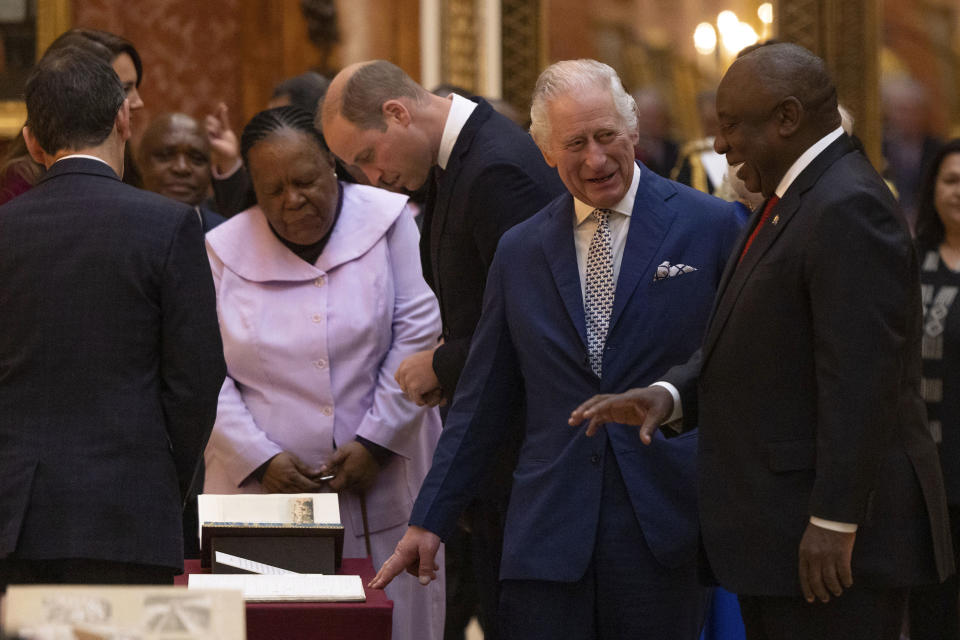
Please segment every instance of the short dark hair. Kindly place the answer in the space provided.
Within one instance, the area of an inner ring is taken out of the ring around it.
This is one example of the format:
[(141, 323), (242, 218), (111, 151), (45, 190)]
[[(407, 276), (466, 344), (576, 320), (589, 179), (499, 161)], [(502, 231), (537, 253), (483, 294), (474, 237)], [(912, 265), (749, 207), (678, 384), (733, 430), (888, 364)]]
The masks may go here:
[(307, 134), (315, 140), (323, 152), (329, 155), (330, 151), (322, 134), (314, 127), (314, 116), (302, 108), (290, 105), (265, 110), (258, 113), (248, 122), (241, 135), (241, 154), (245, 165), (249, 167), (248, 158), (249, 151), (258, 143), (277, 131), (284, 129), (289, 129)]
[(124, 53), (129, 55), (135, 68), (137, 78), (135, 86), (140, 87), (143, 74), (142, 60), (132, 42), (116, 34), (101, 30), (82, 28), (73, 28), (58, 36), (48, 48), (47, 52), (53, 51), (66, 46), (74, 45), (83, 48), (84, 42), (102, 46), (109, 55), (107, 62), (111, 64), (116, 57)]
[(103, 142), (112, 132), (117, 114), (126, 99), (123, 86), (111, 66), (97, 55), (75, 46), (65, 46), (43, 56), (31, 73), (26, 83), (25, 92), (27, 111), (27, 124), (31, 133), (45, 152), (53, 154), (62, 150), (75, 150), (96, 146)]
[(945, 228), (935, 206), (935, 191), (937, 178), (942, 164), (946, 157), (955, 153), (960, 153), (960, 137), (949, 141), (941, 146), (926, 168), (921, 186), (919, 204), (916, 225), (916, 238), (918, 246), (924, 249), (935, 249), (943, 242), (945, 234)]
[(768, 42), (740, 51), (734, 64), (752, 63), (757, 82), (762, 84), (769, 94), (779, 99), (793, 96), (816, 118), (833, 127), (839, 126), (840, 120), (836, 88), (823, 59), (800, 45), (786, 42)]
[(349, 77), (343, 90), (337, 110), (344, 119), (362, 129), (377, 129), (384, 130), (386, 127), (382, 110), (383, 104), (389, 100), (405, 96), (421, 103), (429, 93), (413, 80), (399, 67), (385, 60), (375, 60), (360, 67)]
[(272, 94), (273, 98), (288, 96), (291, 105), (299, 107), (309, 112), (314, 116), (317, 111), (319, 102), (323, 99), (331, 81), (321, 74), (313, 71), (309, 71), (302, 74), (285, 79), (275, 87)]

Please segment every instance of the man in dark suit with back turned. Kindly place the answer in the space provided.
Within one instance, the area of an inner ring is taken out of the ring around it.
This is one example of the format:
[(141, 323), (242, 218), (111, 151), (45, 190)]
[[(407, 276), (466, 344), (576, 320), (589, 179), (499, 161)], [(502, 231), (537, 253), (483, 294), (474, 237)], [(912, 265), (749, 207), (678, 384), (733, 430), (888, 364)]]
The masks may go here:
[(0, 582), (0, 586), (18, 583), (170, 583), (183, 564), (181, 510), (212, 425), (225, 369), (216, 316), (214, 291), (198, 218), (190, 207), (121, 183), (123, 151), (130, 132), (129, 109), (120, 80), (106, 62), (72, 46), (43, 57), (26, 84), (27, 125), (23, 131), (31, 156), (48, 169), (36, 188), (0, 208), (0, 364)]
[[(419, 404), (435, 404), (452, 400), (480, 314), (487, 273), (500, 237), (506, 230), (535, 213), (563, 189), (555, 171), (549, 168), (529, 135), (481, 99), (476, 103), (457, 95), (442, 98), (426, 91), (396, 66), (383, 60), (352, 65), (339, 73), (331, 83), (318, 118), (331, 149), (345, 164), (359, 167), (374, 186), (414, 191), (430, 179), (422, 227), (421, 252), (424, 276), (438, 297), (443, 321), (443, 341), (435, 349), (412, 355), (399, 366), (396, 379), (407, 395)], [(490, 471), (482, 497), (467, 509), (467, 519), (472, 531), (469, 542), (475, 548), (473, 565), (480, 597), (481, 623), (488, 638), (496, 638), (497, 583), (503, 520), (514, 453), (506, 446), (502, 463)], [(511, 413), (517, 439), (523, 432), (519, 406)], [(448, 558), (457, 553), (448, 547)], [(456, 575), (447, 587), (456, 586)], [(447, 599), (452, 614), (455, 604)]]
[(921, 305), (917, 263), (906, 226), (886, 185), (841, 129), (835, 89), (822, 60), (795, 44), (777, 44), (759, 47), (735, 61), (720, 83), (717, 101), (720, 128), (715, 147), (732, 164), (745, 163), (739, 173), (751, 190), (764, 193), (768, 203), (753, 216), (724, 274), (701, 352), (661, 378), (679, 391), (679, 401), (660, 385), (591, 399), (572, 413), (572, 424), (589, 418), (592, 433), (605, 421), (641, 425), (640, 438), (647, 442), (656, 426), (682, 410), (685, 425), (699, 425), (699, 497), (702, 540), (706, 558), (720, 584), (739, 595), (748, 639), (898, 639), (907, 591), (910, 585), (937, 582), (951, 573), (952, 562), (945, 500), (936, 448), (925, 424), (923, 401), (919, 394)]

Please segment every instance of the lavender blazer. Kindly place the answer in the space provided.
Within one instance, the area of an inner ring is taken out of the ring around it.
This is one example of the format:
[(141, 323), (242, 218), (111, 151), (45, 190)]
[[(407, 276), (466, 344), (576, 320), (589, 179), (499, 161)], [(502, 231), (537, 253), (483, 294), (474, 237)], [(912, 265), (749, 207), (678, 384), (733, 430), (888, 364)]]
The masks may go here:
[[(272, 456), (286, 449), (313, 466), (325, 461), (336, 447), (359, 435), (396, 453), (366, 496), (370, 530), (374, 532), (406, 522), (441, 429), (437, 411), (419, 408), (404, 398), (392, 375), (402, 360), (415, 352), (435, 346), (441, 330), (437, 300), (423, 280), (418, 252), (418, 233), (405, 197), (370, 187), (344, 184), (343, 209), (322, 256), (312, 266), (288, 250), (274, 237), (262, 212), (256, 206), (231, 218), (207, 235), (207, 247), (217, 292), (217, 307), (229, 374), (220, 393), (216, 423), (206, 451), (206, 493), (260, 493), (263, 486), (247, 477)], [(358, 496), (341, 494), (341, 516), (349, 534), (363, 535)]]

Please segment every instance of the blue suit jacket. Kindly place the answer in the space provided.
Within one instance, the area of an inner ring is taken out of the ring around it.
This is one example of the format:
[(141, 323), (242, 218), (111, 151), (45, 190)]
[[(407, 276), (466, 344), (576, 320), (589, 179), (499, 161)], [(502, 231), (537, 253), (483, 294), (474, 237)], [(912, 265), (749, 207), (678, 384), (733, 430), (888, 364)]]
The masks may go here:
[[(509, 409), (518, 394), (526, 394), (526, 429), (518, 461), (506, 524), (501, 579), (573, 581), (583, 576), (592, 556), (601, 497), (601, 485), (608, 437), (629, 491), (633, 507), (650, 548), (663, 565), (675, 566), (693, 561), (697, 546), (695, 487), (695, 434), (656, 440), (649, 448), (642, 445), (635, 429), (613, 424), (592, 439), (566, 422), (570, 412), (586, 397), (650, 384), (675, 363), (682, 362), (697, 349), (702, 338), (714, 292), (740, 229), (734, 206), (660, 177), (643, 167), (628, 233), (604, 355), (602, 380), (592, 372), (588, 360), (582, 296), (573, 238), (573, 199), (568, 193), (556, 199), (533, 217), (510, 230), (502, 238), (489, 273), (483, 313), (433, 463), (414, 508), (410, 522), (448, 537), (463, 506), (478, 491), (477, 481), (510, 433)], [(693, 265), (698, 271), (658, 281), (653, 277), (663, 261)]]

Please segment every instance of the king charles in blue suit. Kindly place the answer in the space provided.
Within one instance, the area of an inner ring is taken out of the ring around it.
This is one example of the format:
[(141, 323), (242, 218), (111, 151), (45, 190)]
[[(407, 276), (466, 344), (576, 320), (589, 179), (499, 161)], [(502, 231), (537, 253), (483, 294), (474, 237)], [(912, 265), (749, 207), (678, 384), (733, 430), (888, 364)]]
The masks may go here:
[(591, 60), (560, 62), (543, 71), (534, 95), (532, 132), (549, 164), (556, 167), (568, 191), (502, 237), (488, 276), (483, 313), (430, 471), (413, 510), (408, 533), (372, 583), (380, 587), (405, 568), (429, 581), (438, 543), (452, 532), (460, 511), (482, 487), (476, 484), (510, 434), (509, 408), (519, 399), (526, 405), (526, 430), (516, 468), (506, 525), (501, 573), (501, 632), (505, 638), (696, 638), (702, 618), (704, 594), (696, 578), (697, 529), (695, 477), (696, 436), (691, 434), (643, 445), (634, 428), (612, 426), (593, 439), (566, 423), (576, 397), (615, 392), (652, 381), (695, 351), (702, 338), (714, 292), (740, 228), (734, 206), (660, 177), (633, 160), (636, 120), (631, 101), (612, 68)]

